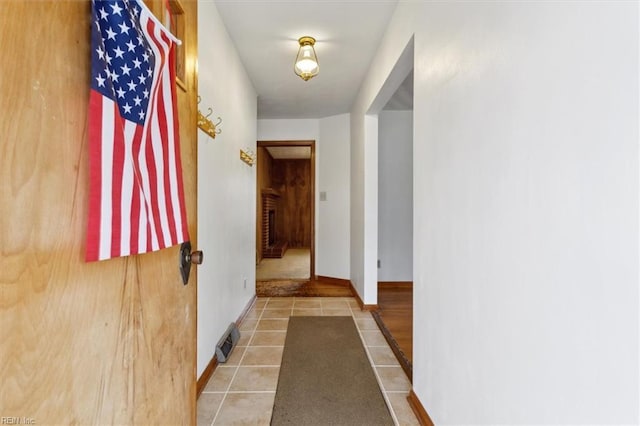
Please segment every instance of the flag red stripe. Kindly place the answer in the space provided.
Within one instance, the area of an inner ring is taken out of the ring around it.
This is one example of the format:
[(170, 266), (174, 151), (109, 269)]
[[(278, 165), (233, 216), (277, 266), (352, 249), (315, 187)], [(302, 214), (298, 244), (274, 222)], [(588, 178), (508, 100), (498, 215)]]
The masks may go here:
[[(150, 179), (150, 192), (149, 196), (153, 197), (152, 210), (154, 221), (155, 231), (158, 238), (159, 248), (164, 248), (172, 244), (172, 240), (167, 240), (167, 236), (163, 230), (162, 219), (166, 217), (166, 213), (159, 210), (165, 207), (160, 205), (160, 197), (165, 195), (166, 188), (161, 191), (159, 187), (164, 186), (164, 180), (158, 182), (158, 171), (156, 165), (156, 160), (160, 160), (159, 166), (164, 167), (164, 158), (166, 158), (166, 152), (164, 148), (164, 134), (166, 134), (166, 127), (158, 129), (153, 126), (160, 126), (166, 118), (159, 115), (159, 109), (163, 107), (164, 98), (161, 89), (162, 89), (161, 80), (162, 71), (166, 64), (166, 53), (164, 47), (157, 39), (155, 33), (156, 28), (153, 22), (149, 20), (146, 27), (147, 34), (152, 44), (152, 48), (156, 54), (156, 79), (152, 92), (150, 105), (155, 106), (149, 110), (150, 117), (146, 118), (150, 124), (147, 149), (148, 155), (148, 163)], [(153, 149), (153, 147), (160, 152), (159, 159)], [(167, 170), (165, 167), (163, 175), (167, 175)]]
[[(181, 221), (181, 236), (180, 241), (185, 241), (190, 240), (187, 222), (187, 219), (185, 203), (185, 196), (183, 182), (182, 164), (179, 140), (180, 140), (178, 120), (174, 119), (174, 142), (175, 160), (177, 183), (178, 199)], [(175, 49), (171, 49), (170, 54), (170, 81), (175, 83)], [(177, 102), (174, 101), (172, 106), (173, 110), (173, 118), (178, 117), (178, 113)], [(176, 100), (176, 85), (172, 84), (170, 89), (172, 99)]]
[[(151, 223), (148, 219), (146, 222), (146, 248), (145, 252), (150, 252), (154, 250), (153, 245), (153, 239)], [(149, 218), (148, 214), (147, 212), (146, 218)]]
[(88, 216), (87, 238), (86, 261), (95, 261), (99, 259), (100, 236), (100, 216), (102, 176), (101, 146), (99, 142), (102, 134), (102, 95), (91, 89), (89, 104), (90, 110), (88, 135), (90, 141), (98, 141), (89, 144), (89, 153), (90, 167), (89, 172), (90, 176), (89, 197), (89, 211), (95, 213)]
[(157, 243), (158, 248), (163, 248), (162, 239), (158, 237), (163, 234), (160, 223), (160, 216), (157, 198), (157, 173), (155, 160), (155, 156), (153, 150), (153, 141), (150, 133), (148, 133), (145, 149), (145, 155), (147, 166), (147, 171), (149, 190), (147, 194), (145, 190), (146, 206), (152, 216), (153, 220), (149, 222), (150, 235), (152, 243)]
[[(164, 174), (164, 193), (165, 206), (171, 242), (177, 241), (171, 194), (170, 170), (169, 157), (168, 153), (169, 151), (168, 131), (166, 123), (167, 118), (164, 101), (158, 102), (158, 122), (160, 127), (160, 131), (163, 153), (164, 151), (163, 160), (165, 173)], [(159, 82), (159, 92), (163, 93), (165, 89), (164, 83), (161, 79)]]
[(112, 173), (112, 191), (111, 195), (112, 203), (112, 226), (111, 249), (111, 257), (116, 257), (121, 255), (121, 239), (122, 229), (121, 206), (123, 202), (122, 197), (122, 181), (124, 169), (124, 135), (122, 129), (124, 129), (124, 124), (117, 105), (114, 103), (114, 140), (112, 156), (113, 160)]
[[(158, 192), (156, 158), (153, 149), (154, 148), (153, 127), (155, 124), (155, 117), (157, 101), (158, 85), (156, 84), (151, 89), (151, 95), (150, 108), (148, 112), (147, 121), (146, 155), (146, 159), (149, 182), (149, 191), (146, 195), (147, 199), (147, 206), (151, 208), (151, 213), (153, 220), (151, 227), (153, 234), (152, 242), (157, 242), (158, 248), (164, 248), (164, 239), (160, 237), (163, 235), (160, 219), (160, 215), (158, 199)], [(147, 23), (147, 28), (151, 36), (154, 26), (150, 19)], [(156, 57), (156, 71), (161, 68), (162, 57)]]
[[(139, 244), (140, 230), (141, 201), (140, 192), (140, 184), (139, 169), (137, 172), (134, 166), (134, 175), (131, 205), (130, 222), (131, 229), (130, 238), (130, 253), (137, 253), (141, 252), (141, 248)], [(133, 158), (138, 158), (143, 131), (142, 126), (136, 126), (136, 130), (133, 138), (132, 145)]]
[[(173, 241), (184, 241), (184, 234), (182, 228), (185, 219), (182, 213), (184, 205), (184, 197), (180, 199), (180, 183), (181, 173), (178, 173), (178, 166), (176, 163), (176, 152), (179, 148), (179, 139), (180, 141), (178, 120), (174, 120), (178, 113), (176, 106), (177, 102), (169, 102), (166, 123), (171, 124), (171, 128), (167, 128), (166, 134), (170, 142), (167, 147), (167, 160), (171, 167), (170, 171), (167, 175), (169, 186), (167, 192), (167, 199), (172, 202), (168, 208)], [(175, 49), (169, 49), (168, 54), (168, 72), (163, 80), (165, 96), (172, 100), (176, 99), (175, 82)], [(170, 47), (171, 41), (163, 32), (162, 37), (163, 41)]]

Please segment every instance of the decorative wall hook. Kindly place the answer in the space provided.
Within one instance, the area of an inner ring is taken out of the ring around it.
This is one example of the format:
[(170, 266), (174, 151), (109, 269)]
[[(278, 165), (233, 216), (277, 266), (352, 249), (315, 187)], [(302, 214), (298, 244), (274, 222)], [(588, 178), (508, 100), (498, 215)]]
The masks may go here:
[(254, 163), (255, 164), (256, 159), (256, 155), (252, 150), (248, 149), (244, 150), (240, 148), (240, 159), (248, 165), (252, 167)]
[[(221, 118), (217, 116), (217, 122), (214, 124), (209, 118), (213, 113), (212, 108), (208, 107), (208, 113), (205, 117), (202, 112), (198, 109), (197, 119), (197, 123), (198, 127), (211, 137), (215, 139), (216, 135), (221, 133), (221, 129), (219, 127), (222, 122)], [(201, 101), (201, 96), (198, 96), (198, 105)]]

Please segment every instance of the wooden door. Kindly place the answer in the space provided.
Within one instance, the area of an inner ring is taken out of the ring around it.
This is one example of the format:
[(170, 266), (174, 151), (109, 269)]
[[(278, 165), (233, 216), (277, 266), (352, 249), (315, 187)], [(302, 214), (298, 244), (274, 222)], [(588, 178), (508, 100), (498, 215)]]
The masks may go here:
[(280, 193), (279, 208), (280, 209), (277, 224), (277, 232), (278, 238), (288, 242), (289, 248), (311, 248), (311, 234), (312, 214), (311, 203), (313, 196), (311, 188), (311, 159), (283, 159), (273, 161), (272, 174), (273, 188)]
[[(43, 424), (195, 424), (196, 378), (196, 275), (183, 287), (178, 270), (178, 246), (143, 255), (90, 263), (84, 263), (88, 200), (87, 112), (90, 68), (90, 3), (86, 1), (9, 1), (0, 3), (0, 110), (0, 415)], [(196, 235), (196, 129), (195, 125), (197, 80), (195, 73), (197, 2), (183, 0), (186, 24), (187, 73), (185, 77), (187, 91), (178, 90), (183, 165), (189, 227), (193, 241)], [(147, 1), (156, 15), (163, 10), (164, 0)]]

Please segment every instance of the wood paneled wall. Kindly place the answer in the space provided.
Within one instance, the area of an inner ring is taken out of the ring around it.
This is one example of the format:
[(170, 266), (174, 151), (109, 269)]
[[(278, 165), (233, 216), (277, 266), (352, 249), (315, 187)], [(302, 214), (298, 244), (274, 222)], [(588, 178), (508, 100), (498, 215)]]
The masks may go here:
[(311, 193), (311, 165), (309, 160), (273, 160), (271, 177), (273, 188), (280, 193), (279, 207), (276, 220), (277, 225), (276, 232), (278, 239), (287, 241), (291, 248), (311, 248), (311, 216), (312, 212)]
[(267, 149), (263, 147), (257, 147), (257, 168), (256, 173), (257, 185), (256, 198), (256, 219), (257, 217), (256, 226), (256, 262), (260, 262), (262, 259), (264, 244), (262, 238), (263, 223), (262, 219), (263, 215), (263, 207), (261, 191), (263, 189), (271, 188), (272, 186), (271, 173), (273, 160)]
[[(90, 1), (0, 1), (0, 94), (0, 270), (0, 415), (32, 418), (36, 424), (196, 424), (196, 275), (192, 275), (189, 285), (183, 287), (177, 267), (178, 247), (143, 255), (90, 263), (84, 263), (88, 197), (87, 113), (90, 72)], [(197, 53), (197, 1), (182, 0), (187, 20), (187, 92), (178, 89), (184, 179), (191, 236), (196, 238), (196, 144), (197, 78), (194, 65)], [(164, 0), (148, 0), (157, 15), (163, 8)]]

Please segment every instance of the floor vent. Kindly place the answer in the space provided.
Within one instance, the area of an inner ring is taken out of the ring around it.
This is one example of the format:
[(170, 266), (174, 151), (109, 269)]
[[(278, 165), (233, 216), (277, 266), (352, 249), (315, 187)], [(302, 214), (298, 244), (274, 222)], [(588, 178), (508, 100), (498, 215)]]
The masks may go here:
[(218, 363), (225, 363), (235, 347), (240, 338), (240, 332), (237, 327), (235, 323), (231, 323), (222, 337), (216, 346), (216, 355)]

